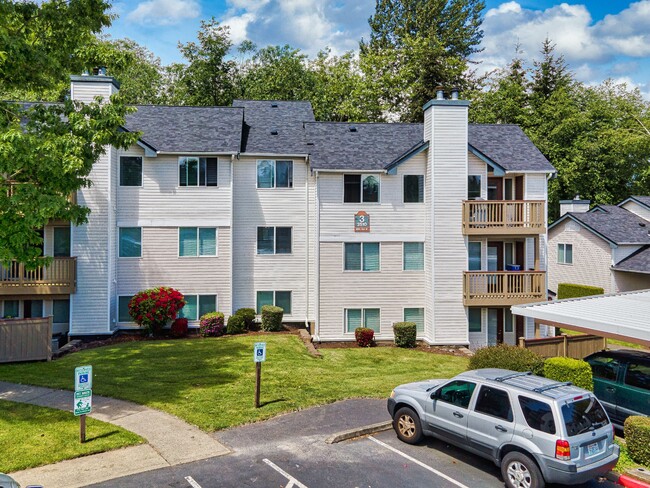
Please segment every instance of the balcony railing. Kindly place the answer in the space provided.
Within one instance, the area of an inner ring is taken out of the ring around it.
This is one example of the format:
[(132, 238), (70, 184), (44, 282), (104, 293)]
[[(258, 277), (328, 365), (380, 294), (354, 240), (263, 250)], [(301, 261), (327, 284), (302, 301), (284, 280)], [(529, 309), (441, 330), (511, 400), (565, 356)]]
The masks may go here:
[(76, 257), (55, 257), (49, 265), (39, 267), (34, 270), (26, 270), (23, 264), (15, 262), (8, 267), (0, 267), (0, 296), (15, 295), (49, 295), (74, 293), (76, 289)]
[(472, 200), (463, 202), (463, 235), (493, 235), (497, 234), (516, 235), (537, 235), (545, 232), (544, 201), (514, 201)]
[(505, 271), (494, 272), (490, 271), (471, 271), (464, 273), (464, 305), (469, 306), (505, 306), (542, 301), (546, 301), (546, 283), (544, 271), (515, 271), (511, 272)]

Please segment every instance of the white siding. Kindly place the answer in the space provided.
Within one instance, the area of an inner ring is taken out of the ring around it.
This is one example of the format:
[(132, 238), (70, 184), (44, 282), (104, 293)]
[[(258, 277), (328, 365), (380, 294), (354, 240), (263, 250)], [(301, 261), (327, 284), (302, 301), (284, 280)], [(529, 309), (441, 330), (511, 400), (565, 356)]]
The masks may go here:
[[(431, 205), (427, 205), (425, 213), (425, 288), (425, 336), (431, 341), (434, 336), (434, 319), (433, 306), (434, 302), (433, 295), (433, 259), (432, 232), (433, 220), (432, 216)], [(427, 160), (426, 167), (425, 190), (425, 202), (433, 202), (433, 187), (432, 182), (433, 174), (430, 155), (431, 149), (430, 147), (426, 154)], [(431, 109), (424, 112), (424, 130), (423, 139), (432, 145), (432, 131), (433, 123)]]
[[(233, 305), (235, 310), (242, 307), (256, 307), (256, 291), (292, 291), (292, 315), (285, 315), (285, 320), (303, 322), (307, 317), (306, 289), (307, 271), (307, 179), (308, 167), (304, 160), (294, 159), (293, 170), (293, 188), (256, 189), (256, 158), (243, 158), (234, 162), (234, 237), (233, 248), (234, 252)], [(258, 226), (269, 226), (292, 227), (292, 253), (283, 255), (256, 255)]]
[(621, 245), (615, 248), (612, 248), (612, 254), (613, 264), (616, 264), (628, 257), (635, 252), (639, 250), (643, 246), (637, 245)]
[(626, 203), (621, 207), (637, 215), (646, 220), (650, 221), (650, 209), (635, 202), (631, 201)]
[(73, 81), (71, 84), (71, 97), (72, 99), (81, 101), (85, 103), (93, 102), (96, 96), (102, 96), (105, 102), (110, 96), (118, 91), (111, 82), (93, 82), (88, 80), (86, 81)]

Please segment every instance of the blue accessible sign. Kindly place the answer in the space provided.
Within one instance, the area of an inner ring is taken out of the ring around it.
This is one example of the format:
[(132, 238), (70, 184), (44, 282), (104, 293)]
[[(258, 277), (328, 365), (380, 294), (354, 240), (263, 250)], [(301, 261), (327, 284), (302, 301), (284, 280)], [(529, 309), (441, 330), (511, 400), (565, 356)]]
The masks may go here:
[(264, 362), (266, 358), (266, 343), (262, 342), (259, 342), (254, 344), (254, 362), (258, 363), (259, 362)]
[(75, 391), (92, 390), (92, 366), (83, 366), (75, 368)]

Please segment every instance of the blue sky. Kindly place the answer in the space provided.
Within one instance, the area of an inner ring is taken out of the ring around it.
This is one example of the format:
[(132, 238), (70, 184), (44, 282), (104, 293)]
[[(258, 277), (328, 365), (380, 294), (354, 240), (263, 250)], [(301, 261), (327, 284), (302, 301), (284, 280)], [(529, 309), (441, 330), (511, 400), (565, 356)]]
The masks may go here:
[[(514, 54), (517, 43), (525, 59), (534, 59), (545, 36), (551, 38), (579, 80), (596, 85), (608, 77), (638, 88), (650, 99), (650, 0), (631, 1), (623, 0), (589, 0), (562, 2), (543, 0), (487, 0), (483, 26), (484, 33), (483, 52), (475, 56), (479, 71), (483, 72), (506, 66)], [(335, 54), (358, 48), (358, 40), (369, 35), (367, 20), (374, 10), (375, 0), (133, 0), (115, 1), (113, 11), (119, 16), (107, 32), (114, 38), (130, 38), (147, 47), (166, 64), (181, 60), (176, 44), (195, 40), (202, 19), (216, 18), (221, 22), (230, 26), (232, 39), (236, 44), (248, 38), (259, 46), (271, 44), (290, 44), (312, 55), (328, 45)]]

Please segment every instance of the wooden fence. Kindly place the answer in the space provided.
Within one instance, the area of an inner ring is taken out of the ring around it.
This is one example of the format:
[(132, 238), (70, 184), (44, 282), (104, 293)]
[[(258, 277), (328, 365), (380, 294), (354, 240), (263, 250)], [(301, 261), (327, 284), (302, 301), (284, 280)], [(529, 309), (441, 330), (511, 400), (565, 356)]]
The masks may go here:
[(519, 338), (519, 347), (529, 349), (545, 357), (551, 357), (560, 356), (581, 359), (588, 355), (606, 348), (607, 346), (607, 339), (602, 337), (591, 335), (580, 335), (570, 336), (565, 333), (560, 336), (532, 339)]
[(10, 319), (0, 320), (0, 363), (40, 360), (51, 360), (52, 317), (25, 319)]

